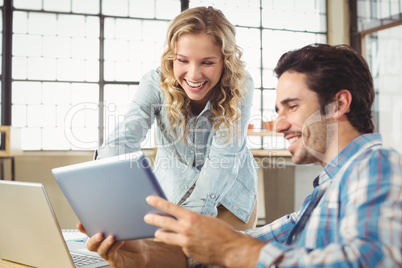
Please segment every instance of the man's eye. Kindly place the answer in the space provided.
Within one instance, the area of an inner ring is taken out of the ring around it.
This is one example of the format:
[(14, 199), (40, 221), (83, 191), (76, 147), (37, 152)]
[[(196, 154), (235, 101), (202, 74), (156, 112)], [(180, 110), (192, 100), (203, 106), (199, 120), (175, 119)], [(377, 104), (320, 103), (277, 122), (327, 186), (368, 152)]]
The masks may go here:
[(293, 106), (289, 106), (289, 110), (293, 111), (294, 110), (297, 108), (297, 105), (291, 105)]

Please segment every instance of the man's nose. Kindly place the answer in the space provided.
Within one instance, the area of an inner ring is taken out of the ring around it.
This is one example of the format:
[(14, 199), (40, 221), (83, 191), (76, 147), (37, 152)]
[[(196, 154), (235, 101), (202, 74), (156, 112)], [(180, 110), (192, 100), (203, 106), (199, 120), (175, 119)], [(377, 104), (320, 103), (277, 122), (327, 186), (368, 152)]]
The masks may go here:
[(282, 115), (280, 116), (278, 116), (275, 122), (275, 126), (274, 130), (278, 133), (282, 133), (286, 131), (290, 128), (291, 124), (288, 121), (286, 117), (287, 116)]

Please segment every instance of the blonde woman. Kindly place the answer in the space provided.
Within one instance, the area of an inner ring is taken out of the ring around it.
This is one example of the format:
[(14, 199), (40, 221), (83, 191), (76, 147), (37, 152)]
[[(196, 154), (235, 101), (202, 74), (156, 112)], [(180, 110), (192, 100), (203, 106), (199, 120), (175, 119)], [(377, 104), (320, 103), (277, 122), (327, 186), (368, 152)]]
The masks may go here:
[(241, 59), (242, 53), (235, 40), (235, 28), (225, 17), (222, 12), (211, 7), (196, 7), (183, 12), (170, 22), (166, 40), (166, 48), (162, 56), (160, 68), (148, 72), (142, 78), (124, 122), (112, 134), (98, 151), (98, 159), (115, 155), (128, 153), (140, 150), (140, 146), (152, 124), (156, 121), (157, 145), (157, 152), (154, 165), (154, 171), (169, 201), (205, 215), (217, 217), (227, 222), (239, 230), (254, 228), (256, 223), (256, 204), (257, 186), (256, 164), (246, 145), (247, 129), (254, 86), (251, 78), (245, 70), (244, 63)]

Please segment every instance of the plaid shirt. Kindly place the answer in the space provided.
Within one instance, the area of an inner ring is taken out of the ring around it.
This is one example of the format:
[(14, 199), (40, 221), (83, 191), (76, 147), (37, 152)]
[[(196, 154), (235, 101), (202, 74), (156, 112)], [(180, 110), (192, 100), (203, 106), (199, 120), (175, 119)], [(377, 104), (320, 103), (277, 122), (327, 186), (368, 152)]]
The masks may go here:
[(258, 262), (258, 267), (320, 267), (324, 266), (339, 267), (402, 267), (402, 156), (394, 150), (383, 147), (381, 136), (377, 134), (366, 134), (356, 138), (336, 157), (327, 165), (316, 181), (316, 185), (312, 194), (305, 199), (300, 211), (283, 217), (261, 228), (246, 231), (247, 234), (267, 243), (261, 251)]
[[(365, 134), (354, 139), (346, 148), (325, 167), (322, 174), (315, 180), (313, 193), (307, 197), (299, 211), (283, 217), (263, 227), (245, 231), (249, 235), (267, 243), (260, 252), (258, 267), (398, 267), (402, 267), (402, 156), (394, 150), (383, 147), (381, 136), (377, 134)], [(199, 264), (193, 260), (189, 260), (189, 265), (195, 267), (207, 267)]]

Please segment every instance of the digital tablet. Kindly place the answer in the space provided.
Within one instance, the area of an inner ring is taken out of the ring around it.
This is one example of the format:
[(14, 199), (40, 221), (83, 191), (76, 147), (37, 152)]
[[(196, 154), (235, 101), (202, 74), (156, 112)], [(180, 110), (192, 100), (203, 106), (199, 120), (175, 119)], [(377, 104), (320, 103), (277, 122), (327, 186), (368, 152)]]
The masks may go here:
[(61, 167), (52, 169), (53, 176), (80, 221), (90, 237), (99, 232), (106, 236), (113, 235), (116, 241), (137, 239), (153, 237), (157, 227), (144, 223), (144, 216), (148, 213), (166, 214), (148, 205), (145, 200), (148, 195), (156, 195), (167, 199), (152, 170), (150, 163), (143, 152), (138, 152)]

